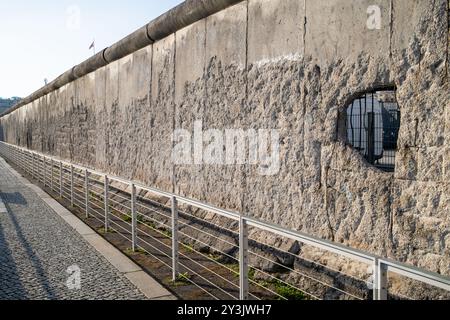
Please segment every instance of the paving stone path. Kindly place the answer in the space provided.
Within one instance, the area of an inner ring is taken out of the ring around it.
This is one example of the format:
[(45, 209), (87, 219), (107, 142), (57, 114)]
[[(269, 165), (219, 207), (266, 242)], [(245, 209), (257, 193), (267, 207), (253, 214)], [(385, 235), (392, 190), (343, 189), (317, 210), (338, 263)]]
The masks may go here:
[(37, 194), (18, 179), (5, 164), (4, 160), (0, 157), (0, 206), (2, 201), (6, 210), (0, 210), (0, 300), (22, 300), (26, 299), (39, 300), (78, 300), (91, 299), (108, 300), (113, 299), (126, 300), (145, 299), (144, 295), (91, 246), (44, 202)]

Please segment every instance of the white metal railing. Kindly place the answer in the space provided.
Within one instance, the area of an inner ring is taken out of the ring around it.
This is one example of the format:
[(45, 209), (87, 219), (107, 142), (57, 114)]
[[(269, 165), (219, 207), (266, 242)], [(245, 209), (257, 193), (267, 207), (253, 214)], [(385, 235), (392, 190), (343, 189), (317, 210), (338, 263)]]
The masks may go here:
[[(122, 234), (132, 245), (132, 250), (144, 249), (143, 244), (148, 245), (153, 251), (160, 252), (158, 260), (172, 270), (173, 281), (180, 277), (180, 266), (198, 276), (205, 282), (212, 285), (210, 281), (180, 260), (180, 258), (199, 266), (199, 263), (180, 251), (180, 245), (187, 246), (180, 242), (180, 236), (193, 238), (188, 234), (180, 230), (180, 226), (188, 227), (199, 232), (203, 232), (216, 239), (221, 239), (185, 222), (179, 217), (179, 205), (182, 204), (206, 211), (238, 222), (239, 230), (224, 229), (235, 234), (240, 238), (237, 245), (230, 243), (239, 249), (238, 259), (222, 251), (221, 253), (237, 261), (239, 265), (239, 271), (232, 270), (239, 278), (238, 285), (210, 269), (203, 267), (213, 273), (224, 282), (239, 289), (239, 299), (244, 300), (258, 297), (250, 292), (250, 285), (263, 287), (261, 284), (249, 278), (249, 271), (257, 268), (249, 264), (249, 256), (252, 255), (278, 263), (249, 250), (249, 228), (254, 228), (305, 244), (373, 267), (372, 275), (373, 299), (384, 300), (388, 298), (388, 273), (408, 278), (450, 292), (450, 278), (367, 253), (335, 243), (237, 213), (215, 207), (208, 204), (117, 177), (48, 156), (0, 141), (0, 155), (16, 164), (33, 177), (58, 194), (70, 201), (71, 205), (84, 209), (87, 218), (94, 217), (104, 225), (105, 232), (118, 229), (125, 230), (125, 234), (131, 234), (131, 238)], [(144, 225), (156, 232), (162, 233), (141, 220), (143, 214), (139, 212), (144, 207), (170, 221), (170, 225), (161, 220), (145, 216), (150, 221), (161, 224), (171, 230), (170, 244), (152, 237), (152, 241), (156, 241), (158, 246), (151, 244), (142, 238), (148, 234), (138, 227)], [(171, 200), (170, 216), (139, 202), (138, 189)], [(129, 197), (116, 193), (112, 196), (110, 189), (114, 180), (130, 188)], [(130, 223), (125, 227), (113, 219), (116, 211), (130, 219)], [(352, 297), (358, 298), (351, 294), (308, 275), (301, 274), (324, 285), (345, 293)], [(290, 284), (284, 280), (276, 279), (306, 294), (311, 298), (320, 298)], [(233, 297), (226, 289), (215, 286), (221, 292)], [(91, 201), (93, 196), (101, 198), (102, 202)], [(162, 260), (163, 256), (170, 259), (170, 263)], [(272, 290), (266, 289), (276, 296), (281, 296)], [(101, 189), (98, 183), (103, 178)], [(119, 205), (126, 211), (119, 211)], [(161, 248), (170, 249), (169, 253)], [(213, 245), (204, 243), (213, 249)], [(285, 268), (295, 273), (296, 270)], [(99, 177), (96, 181), (92, 176)], [(199, 288), (206, 292), (205, 288)]]

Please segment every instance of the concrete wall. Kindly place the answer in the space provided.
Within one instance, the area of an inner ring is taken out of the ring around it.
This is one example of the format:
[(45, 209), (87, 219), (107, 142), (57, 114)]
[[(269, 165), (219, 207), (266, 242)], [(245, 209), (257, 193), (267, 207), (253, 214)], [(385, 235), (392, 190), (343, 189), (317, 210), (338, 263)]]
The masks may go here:
[[(247, 0), (199, 21), (149, 46), (80, 78), (0, 119), (0, 124), (7, 142), (24, 146), (117, 175), (138, 180), (153, 186), (208, 202), (227, 209), (236, 210), (301, 231), (410, 263), (444, 274), (450, 275), (450, 117), (448, 75), (448, 0)], [(280, 171), (276, 175), (262, 176), (255, 165), (175, 165), (171, 159), (173, 130), (181, 128), (193, 131), (195, 120), (203, 120), (203, 129), (278, 129), (280, 134)], [(338, 119), (353, 96), (359, 92), (387, 85), (396, 85), (402, 118), (395, 174), (386, 173), (372, 167), (338, 135)], [(367, 29), (367, 7), (377, 4), (381, 9), (381, 30)]]

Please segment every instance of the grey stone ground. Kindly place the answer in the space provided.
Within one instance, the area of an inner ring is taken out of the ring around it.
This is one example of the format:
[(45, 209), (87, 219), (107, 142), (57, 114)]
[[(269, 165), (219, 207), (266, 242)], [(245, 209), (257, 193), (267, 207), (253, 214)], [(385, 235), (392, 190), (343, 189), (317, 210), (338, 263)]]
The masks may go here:
[[(0, 158), (0, 197), (3, 201), (8, 212), (0, 214), (0, 300), (47, 299), (75, 300), (82, 299), (145, 299), (144, 295), (123, 276), (106, 260), (102, 257), (77, 233), (69, 226), (34, 192), (17, 179), (5, 165), (4, 159)], [(67, 282), (70, 276), (67, 271), (70, 266), (78, 266), (81, 270), (81, 289), (70, 290), (67, 286)]]

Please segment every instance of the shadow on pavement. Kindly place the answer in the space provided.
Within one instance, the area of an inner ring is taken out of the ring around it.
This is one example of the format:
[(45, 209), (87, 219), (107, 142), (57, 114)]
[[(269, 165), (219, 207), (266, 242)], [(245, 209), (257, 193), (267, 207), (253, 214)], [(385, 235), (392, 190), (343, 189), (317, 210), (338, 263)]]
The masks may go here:
[[(37, 279), (36, 280), (40, 283), (41, 289), (45, 292), (47, 299), (51, 300), (56, 299), (56, 296), (41, 262), (39, 258), (36, 255), (31, 245), (27, 240), (17, 219), (12, 210), (11, 205), (27, 205), (27, 200), (18, 192), (13, 193), (0, 193), (0, 196), (3, 201), (8, 212), (8, 215), (15, 228), (16, 235), (22, 246), (24, 248), (30, 262), (35, 270), (34, 275)], [(15, 264), (12, 254), (8, 247), (4, 238), (0, 240), (0, 246), (4, 245), (7, 252), (9, 249), (9, 260)], [(23, 299), (27, 298), (25, 293)], [(28, 270), (28, 274), (33, 271)], [(9, 279), (4, 280), (9, 282)]]
[(12, 253), (9, 247), (4, 234), (4, 230), (2, 225), (0, 222), (0, 300), (24, 300), (28, 298), (26, 290), (24, 288), (20, 279), (20, 275), (18, 274), (17, 267), (13, 258)]
[(27, 205), (28, 203), (21, 193), (20, 192), (10, 193), (4, 193), (0, 192), (0, 198), (5, 202), (5, 206), (8, 202), (10, 204), (23, 205)]

